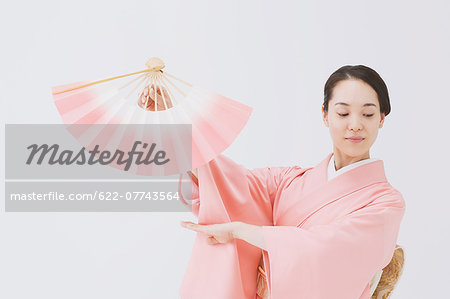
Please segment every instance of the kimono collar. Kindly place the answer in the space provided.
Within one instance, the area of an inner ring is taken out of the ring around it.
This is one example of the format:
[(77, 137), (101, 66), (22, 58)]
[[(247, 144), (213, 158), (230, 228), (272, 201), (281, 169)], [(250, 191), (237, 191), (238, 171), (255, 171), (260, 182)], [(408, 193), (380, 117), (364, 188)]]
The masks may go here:
[[(350, 177), (352, 183), (355, 187), (358, 185), (366, 185), (372, 182), (378, 182), (387, 181), (385, 175), (384, 164), (382, 160), (376, 159), (375, 161), (371, 161), (347, 170), (344, 175), (340, 175), (332, 181), (348, 181)], [(313, 176), (320, 181), (324, 183), (328, 182), (328, 166), (333, 155), (333, 153), (331, 153), (316, 166), (313, 169)]]
[(341, 174), (352, 169), (365, 164), (379, 160), (380, 159), (374, 158), (370, 158), (359, 161), (348, 165), (343, 167), (338, 170), (335, 169), (335, 163), (334, 154), (332, 154), (331, 158), (328, 164), (328, 181)]

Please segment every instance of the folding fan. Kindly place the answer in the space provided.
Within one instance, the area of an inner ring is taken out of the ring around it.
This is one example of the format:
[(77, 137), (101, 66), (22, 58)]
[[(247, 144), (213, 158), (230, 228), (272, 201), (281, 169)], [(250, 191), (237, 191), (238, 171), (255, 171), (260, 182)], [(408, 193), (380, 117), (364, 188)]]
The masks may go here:
[[(251, 113), (251, 108), (238, 102), (191, 84), (164, 71), (165, 64), (158, 58), (150, 58), (146, 64), (147, 68), (140, 71), (96, 81), (79, 82), (55, 87), (52, 90), (55, 104), (65, 124), (69, 125), (68, 129), (84, 147), (90, 148), (99, 143), (106, 148), (129, 147), (130, 140), (152, 136), (148, 144), (155, 143), (179, 158), (175, 161), (186, 161), (185, 157), (178, 156), (188, 155), (193, 164), (188, 166), (178, 162), (170, 168), (157, 168), (150, 166), (142, 167), (133, 165), (129, 172), (145, 175), (166, 175), (184, 172), (192, 168), (196, 168), (208, 162), (226, 149), (234, 140), (245, 125)], [(184, 124), (192, 126), (192, 135), (189, 131), (189, 149), (185, 146), (186, 133), (179, 130), (163, 129), (151, 129), (149, 133), (142, 124)], [(120, 126), (125, 124), (138, 124), (135, 126)], [(130, 81), (129, 76), (135, 76)]]

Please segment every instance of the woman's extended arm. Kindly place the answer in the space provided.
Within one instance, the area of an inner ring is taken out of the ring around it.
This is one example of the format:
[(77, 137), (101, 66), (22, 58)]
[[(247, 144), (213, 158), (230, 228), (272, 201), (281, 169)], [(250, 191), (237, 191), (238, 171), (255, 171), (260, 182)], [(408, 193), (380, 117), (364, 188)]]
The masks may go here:
[(232, 241), (234, 238), (243, 240), (251, 244), (264, 250), (266, 250), (266, 247), (264, 239), (262, 226), (252, 225), (247, 223), (241, 222), (233, 222), (220, 224), (204, 225), (197, 224), (190, 222), (181, 222), (181, 225), (186, 228), (202, 233), (209, 235), (208, 239), (208, 244), (212, 245), (226, 243)]

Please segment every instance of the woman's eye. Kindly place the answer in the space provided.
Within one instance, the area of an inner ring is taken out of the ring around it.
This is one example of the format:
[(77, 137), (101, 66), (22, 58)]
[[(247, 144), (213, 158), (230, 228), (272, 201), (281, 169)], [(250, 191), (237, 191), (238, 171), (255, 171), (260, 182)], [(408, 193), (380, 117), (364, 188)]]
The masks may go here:
[(338, 113), (339, 116), (343, 117), (348, 115), (348, 113)]
[(364, 114), (364, 116), (369, 117), (373, 116), (375, 114)]

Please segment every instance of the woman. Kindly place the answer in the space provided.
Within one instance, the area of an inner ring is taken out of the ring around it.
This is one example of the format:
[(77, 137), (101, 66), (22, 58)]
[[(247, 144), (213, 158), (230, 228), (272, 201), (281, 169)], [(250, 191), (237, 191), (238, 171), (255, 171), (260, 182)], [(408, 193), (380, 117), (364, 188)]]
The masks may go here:
[(248, 170), (222, 155), (198, 169), (198, 196), (193, 203), (193, 211), (198, 217), (199, 224), (183, 222), (184, 227), (198, 232), (188, 267), (180, 291), (181, 298), (257, 298), (262, 295), (274, 299), (301, 298), (313, 299), (318, 298), (332, 299), (370, 298), (370, 279), (388, 264), (392, 257), (405, 204), (401, 194), (387, 182), (384, 172), (383, 161), (370, 158), (370, 149), (390, 110), (388, 90), (380, 76), (370, 68), (359, 65), (342, 67), (332, 74), (325, 84), (322, 111), (324, 123), (329, 129), (333, 144), (333, 152), (313, 168), (283, 167)]

